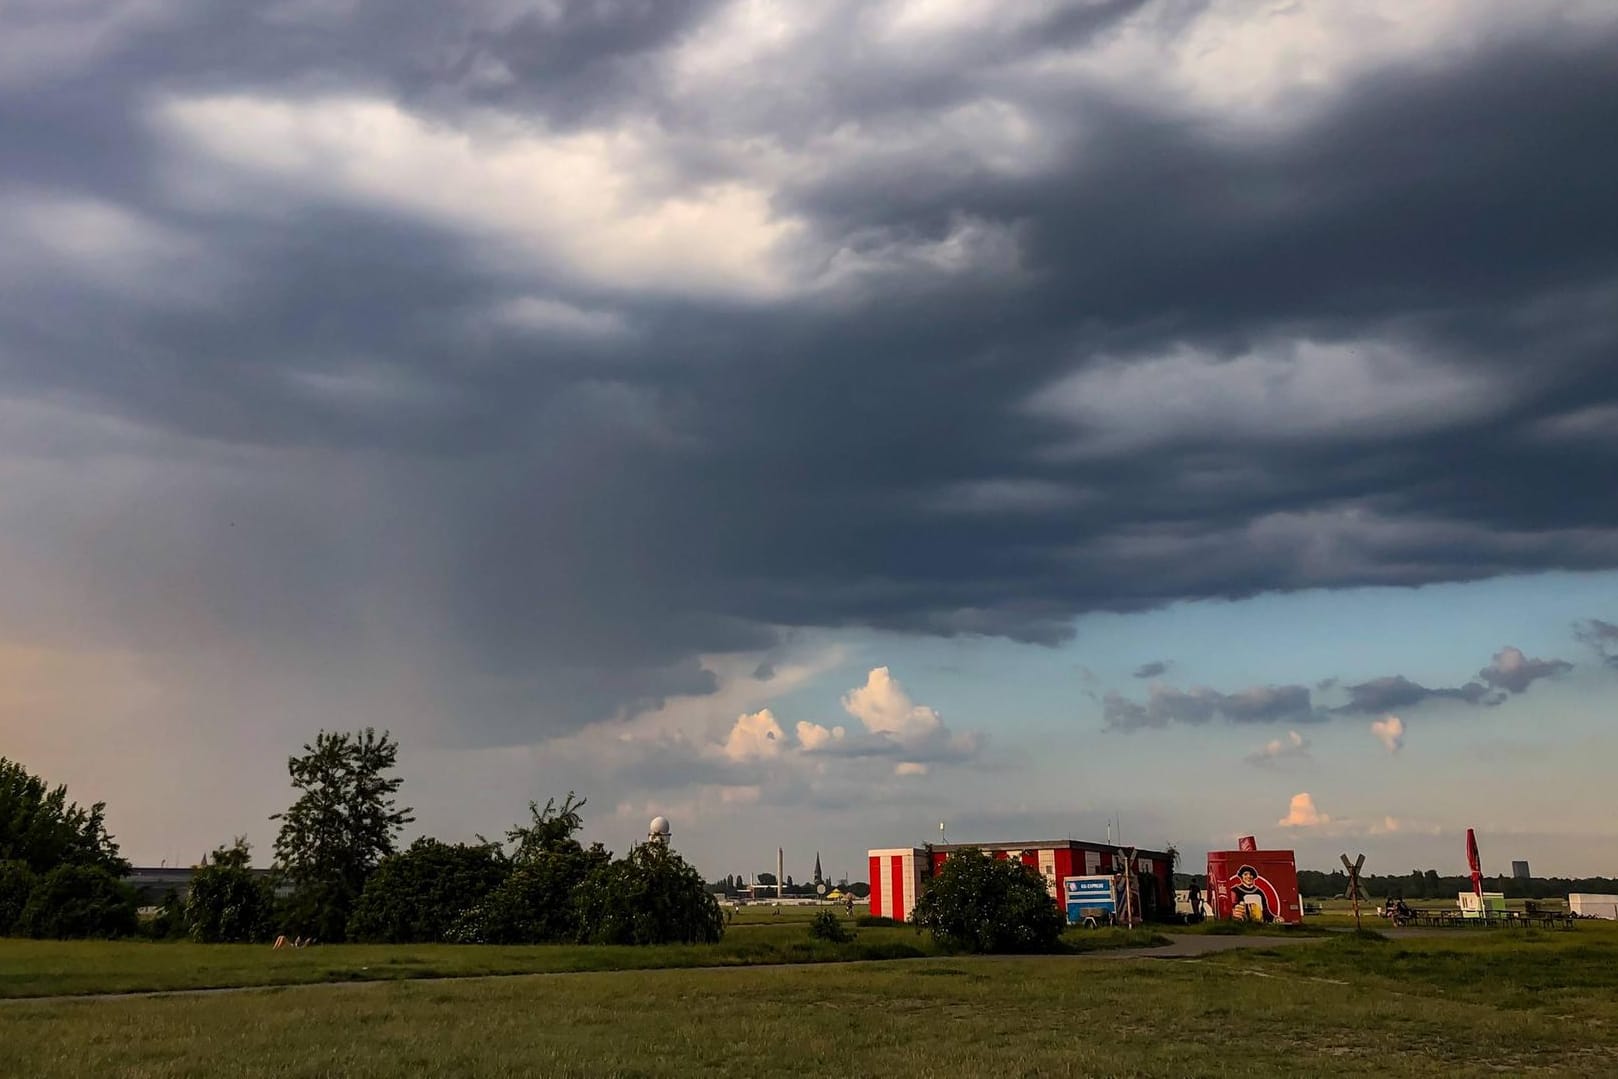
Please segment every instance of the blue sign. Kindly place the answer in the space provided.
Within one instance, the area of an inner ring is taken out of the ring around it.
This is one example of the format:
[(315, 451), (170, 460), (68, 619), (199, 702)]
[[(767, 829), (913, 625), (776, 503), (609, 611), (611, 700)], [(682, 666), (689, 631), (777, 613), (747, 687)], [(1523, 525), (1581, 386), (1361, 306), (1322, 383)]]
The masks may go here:
[(1088, 917), (1114, 914), (1118, 908), (1111, 877), (1105, 875), (1065, 877), (1064, 884), (1067, 917), (1070, 924), (1080, 924)]

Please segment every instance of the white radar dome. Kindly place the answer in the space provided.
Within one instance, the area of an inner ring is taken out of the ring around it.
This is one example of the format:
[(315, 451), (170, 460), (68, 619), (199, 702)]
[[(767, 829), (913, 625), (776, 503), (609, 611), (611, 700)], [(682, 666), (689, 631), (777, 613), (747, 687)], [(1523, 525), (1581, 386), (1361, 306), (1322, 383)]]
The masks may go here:
[(671, 827), (669, 822), (664, 816), (657, 816), (650, 821), (649, 830), (649, 835), (668, 837), (671, 833)]

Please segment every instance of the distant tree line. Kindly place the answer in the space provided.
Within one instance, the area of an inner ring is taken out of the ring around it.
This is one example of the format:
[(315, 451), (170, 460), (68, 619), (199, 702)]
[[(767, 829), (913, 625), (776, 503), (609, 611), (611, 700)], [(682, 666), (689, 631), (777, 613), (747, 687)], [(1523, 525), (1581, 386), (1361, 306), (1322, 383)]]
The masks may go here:
[[(1458, 893), (1472, 891), (1471, 875), (1441, 876), (1435, 869), (1415, 870), (1406, 875), (1365, 875), (1360, 878), (1364, 897), (1382, 899), (1395, 894), (1408, 899), (1454, 899)], [(1618, 879), (1603, 877), (1584, 878), (1484, 876), (1484, 891), (1501, 893), (1508, 899), (1535, 899), (1562, 898), (1571, 893), (1618, 894)], [(1299, 894), (1309, 898), (1332, 898), (1347, 895), (1349, 878), (1344, 871), (1323, 872), (1314, 870), (1298, 870)], [(1206, 887), (1205, 877), (1176, 874), (1176, 888), (1185, 889), (1194, 881), (1200, 887)]]
[[(1458, 893), (1472, 891), (1471, 875), (1440, 875), (1434, 869), (1414, 870), (1405, 875), (1364, 875), (1361, 880), (1365, 894), (1376, 899), (1400, 894), (1407, 899), (1454, 899)], [(1485, 876), (1482, 883), (1485, 891), (1503, 893), (1506, 898), (1546, 899), (1564, 897), (1571, 892), (1618, 894), (1618, 879), (1601, 877), (1575, 878)], [(1328, 898), (1346, 894), (1348, 887), (1347, 874), (1340, 871), (1328, 873), (1301, 869), (1298, 873), (1300, 892), (1309, 897)]]
[(356, 733), (322, 732), (287, 762), (296, 801), (282, 814), (271, 873), (251, 870), (251, 849), (244, 837), (214, 850), (195, 868), (185, 900), (171, 893), (149, 919), (137, 919), (137, 895), (123, 880), (130, 870), (104, 826), (104, 805), (81, 808), (16, 763), (0, 759), (0, 933), (37, 937), (111, 937), (143, 935), (208, 942), (265, 942), (278, 936), (315, 941), (640, 944), (718, 941), (725, 925), (717, 904), (697, 871), (661, 842), (638, 845), (620, 859), (597, 843), (586, 848), (576, 839), (585, 800), (570, 792), (562, 802), (529, 803), (529, 820), (512, 828), (502, 842), (448, 843), (425, 836), (400, 852), (397, 835), (414, 819), (409, 808), (398, 806), (397, 743), (369, 728)]
[[(727, 875), (709, 883), (707, 887), (715, 894), (722, 894), (728, 897), (738, 897), (749, 890), (749, 880), (741, 875)], [(791, 875), (786, 875), (781, 891), (782, 896), (804, 898), (818, 896), (816, 884), (809, 882), (794, 882)], [(834, 888), (852, 894), (861, 899), (869, 896), (869, 885), (863, 882), (849, 883), (845, 878), (834, 884), (829, 881), (825, 882), (828, 892)], [(770, 896), (775, 894), (776, 876), (771, 872), (761, 872), (753, 875), (752, 880), (769, 890)]]

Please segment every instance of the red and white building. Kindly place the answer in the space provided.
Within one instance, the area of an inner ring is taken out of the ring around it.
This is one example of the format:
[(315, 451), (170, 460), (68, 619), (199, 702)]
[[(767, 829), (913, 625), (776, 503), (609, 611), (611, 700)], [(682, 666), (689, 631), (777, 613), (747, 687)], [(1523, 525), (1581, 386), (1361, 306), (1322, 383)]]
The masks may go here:
[[(1015, 858), (1044, 875), (1054, 903), (1063, 903), (1065, 877), (1109, 875), (1123, 867), (1126, 850), (1115, 845), (1071, 840), (1008, 843), (940, 844), (929, 847), (869, 849), (870, 914), (907, 922), (926, 883), (953, 852), (970, 848), (981, 850), (997, 859)], [(1159, 912), (1172, 913), (1174, 906), (1172, 858), (1163, 851), (1135, 850), (1136, 872), (1149, 876), (1155, 886), (1150, 894), (1142, 893), (1141, 913), (1148, 918)]]

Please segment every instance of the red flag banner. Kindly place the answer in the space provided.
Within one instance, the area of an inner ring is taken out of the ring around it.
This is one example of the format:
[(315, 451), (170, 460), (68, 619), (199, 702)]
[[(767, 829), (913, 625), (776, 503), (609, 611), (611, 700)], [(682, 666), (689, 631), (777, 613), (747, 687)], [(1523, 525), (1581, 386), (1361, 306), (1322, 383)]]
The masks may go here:
[(1482, 875), (1480, 858), (1474, 831), (1468, 827), (1466, 835), (1466, 849), (1469, 868), (1475, 894), (1482, 897)]
[(1238, 841), (1238, 850), (1244, 852), (1257, 851), (1256, 838), (1251, 835), (1240, 837)]

